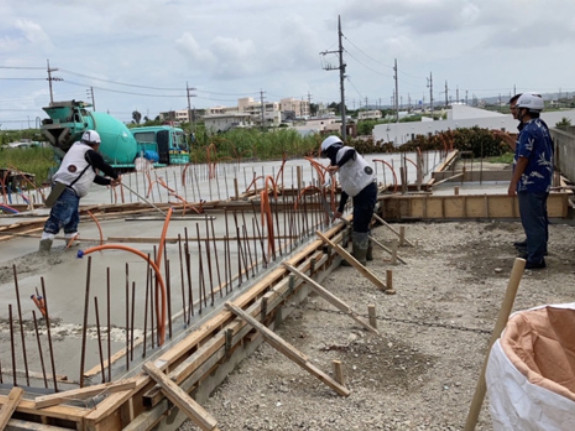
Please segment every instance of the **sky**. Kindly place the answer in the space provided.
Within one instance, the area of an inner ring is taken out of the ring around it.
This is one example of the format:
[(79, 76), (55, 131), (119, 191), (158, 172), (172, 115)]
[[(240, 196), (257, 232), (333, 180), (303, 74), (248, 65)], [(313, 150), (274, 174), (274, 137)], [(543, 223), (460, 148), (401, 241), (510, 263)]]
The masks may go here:
[(152, 119), (160, 112), (188, 108), (188, 93), (192, 109), (237, 105), (237, 99), (247, 97), (268, 102), (289, 98), (327, 104), (340, 101), (338, 22), (340, 18), (346, 78), (343, 84), (347, 108), (391, 105), (395, 87), (395, 61), (400, 105), (428, 103), (432, 94), (435, 105), (449, 101), (500, 97), (505, 103), (514, 92), (566, 93), (575, 91), (575, 0), (298, 0), (286, 1), (267, 0), (1, 0), (0, 5), (0, 130), (34, 127), (46, 116), (42, 108), (50, 103), (48, 62), (51, 70), (53, 101), (80, 100), (90, 102), (93, 89), (95, 108), (128, 123), (134, 110)]

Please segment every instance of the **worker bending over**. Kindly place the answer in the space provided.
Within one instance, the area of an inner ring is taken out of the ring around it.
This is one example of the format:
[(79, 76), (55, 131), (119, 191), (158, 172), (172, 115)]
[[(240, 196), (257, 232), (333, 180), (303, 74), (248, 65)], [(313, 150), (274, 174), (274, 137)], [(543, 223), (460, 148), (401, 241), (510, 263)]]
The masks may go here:
[(372, 260), (372, 249), (369, 237), (371, 220), (375, 209), (377, 194), (377, 187), (373, 168), (368, 163), (354, 148), (344, 145), (340, 138), (336, 136), (329, 136), (321, 143), (321, 156), (330, 160), (329, 172), (333, 173), (338, 172), (340, 185), (342, 190), (339, 204), (335, 214), (337, 218), (341, 217), (348, 199), (351, 195), (353, 203), (352, 255), (364, 266), (368, 260)]

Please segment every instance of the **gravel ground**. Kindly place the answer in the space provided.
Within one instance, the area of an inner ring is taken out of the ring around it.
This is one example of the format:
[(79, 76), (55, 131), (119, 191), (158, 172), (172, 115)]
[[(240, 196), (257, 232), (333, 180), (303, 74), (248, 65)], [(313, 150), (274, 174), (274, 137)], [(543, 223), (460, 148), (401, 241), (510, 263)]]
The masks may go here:
[[(491, 335), (508, 283), (516, 253), (512, 243), (524, 237), (520, 222), (470, 222), (394, 224), (395, 229), (405, 225), (406, 238), (415, 245), (399, 247), (399, 255), (408, 263), (393, 265), (389, 255), (375, 246), (374, 259), (367, 267), (385, 280), (387, 270), (392, 270), (396, 295), (385, 295), (353, 268), (340, 267), (322, 284), (367, 319), (367, 305), (376, 305), (379, 336), (373, 335), (318, 296), (311, 296), (277, 330), (278, 334), (308, 356), (323, 371), (333, 375), (332, 360), (342, 361), (347, 386), (351, 391), (350, 397), (342, 397), (265, 343), (250, 357), (244, 360), (214, 392), (204, 407), (217, 419), (220, 430), (461, 430), (464, 426)], [(575, 227), (564, 222), (550, 225), (550, 247), (546, 270), (524, 271), (513, 310), (520, 310), (543, 304), (573, 302), (575, 282)], [(373, 230), (374, 237), (389, 247), (396, 238), (390, 230), (381, 225)], [(485, 400), (476, 430), (493, 429)], [(189, 421), (180, 426), (181, 431), (196, 430)]]

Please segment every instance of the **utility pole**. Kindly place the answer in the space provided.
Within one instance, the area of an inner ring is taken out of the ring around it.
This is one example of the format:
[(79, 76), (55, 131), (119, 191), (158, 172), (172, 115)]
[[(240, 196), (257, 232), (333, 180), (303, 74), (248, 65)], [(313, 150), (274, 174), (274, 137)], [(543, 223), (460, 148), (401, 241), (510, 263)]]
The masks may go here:
[(189, 136), (189, 149), (191, 152), (193, 142), (195, 142), (194, 130), (193, 123), (195, 120), (195, 112), (192, 112), (191, 105), (191, 97), (196, 97), (191, 92), (196, 89), (189, 87), (188, 82), (186, 82), (186, 93), (187, 101), (189, 128), (188, 134)]
[(94, 90), (91, 86), (89, 90), (87, 90), (87, 96), (90, 98), (92, 107), (95, 112), (96, 110), (94, 94)]
[(446, 79), (445, 84), (445, 107), (447, 108), (449, 104), (448, 95), (448, 84)]
[(332, 70), (339, 70), (340, 74), (340, 84), (341, 114), (342, 128), (341, 132), (343, 140), (346, 141), (346, 118), (345, 97), (344, 84), (346, 64), (343, 61), (342, 33), (341, 28), (341, 22), (339, 14), (338, 16), (338, 35), (339, 49), (336, 51), (326, 51), (319, 53), (323, 55), (338, 53), (339, 55), (339, 67), (335, 67), (328, 65), (324, 69), (329, 71)]
[(395, 92), (395, 103), (396, 119), (396, 123), (399, 123), (399, 103), (398, 82), (398, 74), (397, 63), (397, 59), (395, 59), (394, 62), (394, 69), (393, 67), (394, 72)]
[(264, 128), (265, 114), (264, 95), (265, 92), (261, 90), (260, 89), (260, 94), (261, 112), (261, 125), (262, 131)]
[(190, 93), (195, 90), (197, 89), (195, 88), (191, 88), (188, 86), (188, 82), (186, 82), (187, 105), (188, 107), (188, 118), (190, 126), (190, 134), (192, 131), (192, 125), (195, 121), (195, 112), (192, 112), (191, 105), (191, 97), (195, 97), (195, 95)]
[(456, 102), (458, 103), (460, 102), (459, 93), (459, 89), (460, 88), (456, 87)]
[(52, 77), (51, 73), (59, 70), (56, 68), (50, 68), (49, 60), (47, 60), (47, 67), (48, 77), (47, 79), (49, 83), (50, 101), (50, 105), (54, 104), (53, 103), (53, 92), (52, 81), (63, 81), (63, 79), (58, 77)]
[(433, 102), (433, 81), (432, 74), (430, 71), (430, 77), (429, 75), (427, 86), (430, 90), (430, 108), (432, 120), (434, 120), (433, 111), (434, 111)]

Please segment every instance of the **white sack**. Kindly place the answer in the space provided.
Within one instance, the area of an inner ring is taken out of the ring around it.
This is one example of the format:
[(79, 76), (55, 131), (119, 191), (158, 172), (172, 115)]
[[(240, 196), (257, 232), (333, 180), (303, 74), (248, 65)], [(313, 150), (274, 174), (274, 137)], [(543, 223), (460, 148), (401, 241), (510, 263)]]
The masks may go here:
[[(517, 431), (545, 430), (550, 431), (570, 431), (575, 430), (575, 402), (566, 397), (537, 385), (530, 383), (525, 376), (517, 369), (506, 355), (501, 345), (500, 338), (492, 345), (485, 374), (490, 413), (493, 421), (494, 430)], [(575, 309), (575, 303), (558, 305), (551, 307)], [(575, 338), (575, 328), (573, 328), (573, 335)]]

